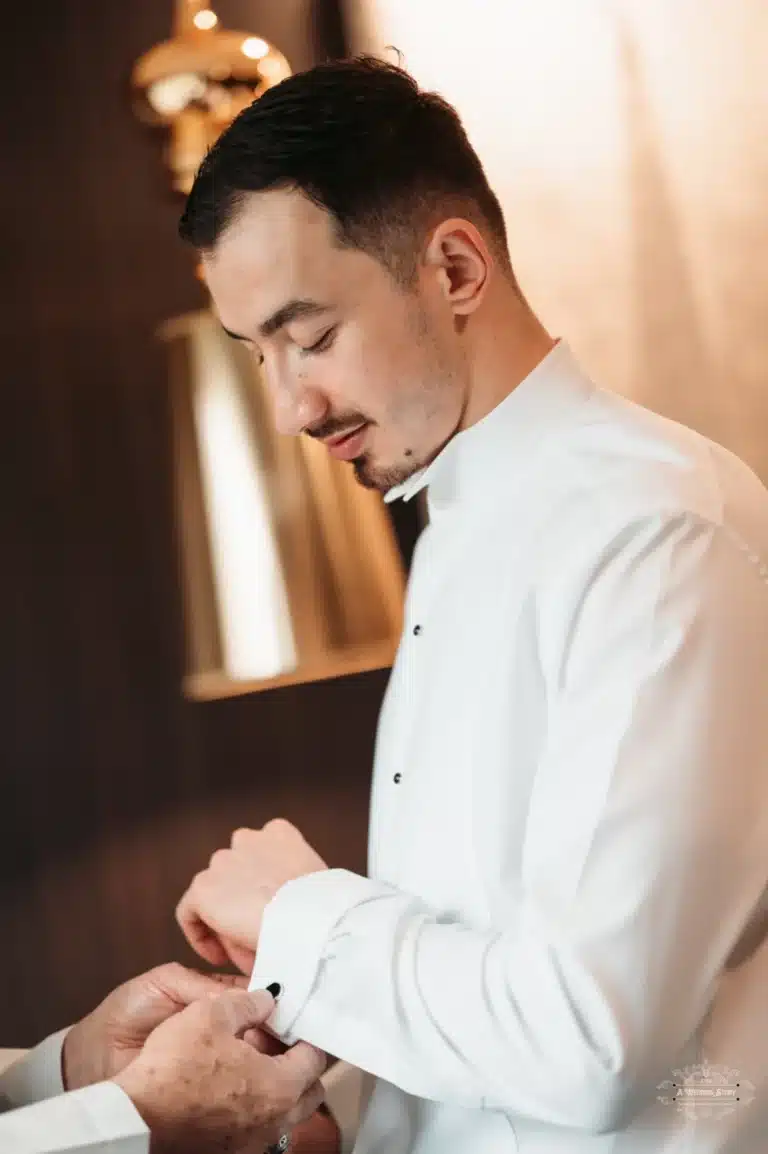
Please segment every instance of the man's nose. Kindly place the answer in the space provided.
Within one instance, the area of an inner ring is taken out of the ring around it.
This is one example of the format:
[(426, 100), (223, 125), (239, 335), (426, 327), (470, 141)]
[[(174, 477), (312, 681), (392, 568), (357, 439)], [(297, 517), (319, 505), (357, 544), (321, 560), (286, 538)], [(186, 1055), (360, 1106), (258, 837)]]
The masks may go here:
[(327, 401), (318, 390), (296, 384), (293, 388), (278, 388), (274, 400), (275, 425), (279, 434), (297, 436), (305, 429), (318, 423), (325, 417), (328, 407)]

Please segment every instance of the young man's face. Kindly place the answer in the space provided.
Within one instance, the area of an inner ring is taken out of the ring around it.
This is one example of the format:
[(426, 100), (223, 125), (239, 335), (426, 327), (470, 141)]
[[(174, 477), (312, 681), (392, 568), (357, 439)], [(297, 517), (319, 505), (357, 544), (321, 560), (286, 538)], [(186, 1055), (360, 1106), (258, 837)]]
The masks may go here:
[[(303, 432), (326, 441), (334, 455), (350, 461), (361, 484), (384, 492), (426, 465), (459, 427), (465, 402), (466, 379), (453, 316), (435, 271), (421, 268), (412, 289), (404, 290), (381, 263), (361, 251), (340, 247), (335, 240), (330, 216), (299, 192), (288, 189), (254, 194), (204, 262), (206, 278), (219, 318), (226, 329), (243, 338), (262, 360), (279, 431), (295, 435)], [(345, 443), (333, 443), (359, 429)]]

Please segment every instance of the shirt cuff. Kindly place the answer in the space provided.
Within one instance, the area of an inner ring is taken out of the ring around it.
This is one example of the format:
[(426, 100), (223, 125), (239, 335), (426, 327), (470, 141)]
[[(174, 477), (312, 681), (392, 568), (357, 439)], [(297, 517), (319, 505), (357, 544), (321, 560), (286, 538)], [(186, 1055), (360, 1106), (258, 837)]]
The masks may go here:
[(69, 1027), (52, 1035), (17, 1061), (4, 1072), (0, 1078), (0, 1087), (4, 1099), (10, 1101), (15, 1109), (57, 1096), (64, 1093), (62, 1074), (62, 1053), (63, 1043)]
[(292, 1030), (311, 993), (332, 932), (345, 913), (370, 896), (372, 884), (368, 879), (344, 870), (334, 869), (310, 874), (286, 883), (267, 905), (264, 911), (257, 953), (248, 989), (255, 990), (278, 981), (282, 992), (267, 1025), (289, 1046), (299, 1039)]
[(70, 1093), (66, 1096), (77, 1103), (87, 1117), (94, 1130), (94, 1134), (100, 1139), (114, 1142), (149, 1134), (149, 1129), (127, 1094), (115, 1082), (101, 1082)]

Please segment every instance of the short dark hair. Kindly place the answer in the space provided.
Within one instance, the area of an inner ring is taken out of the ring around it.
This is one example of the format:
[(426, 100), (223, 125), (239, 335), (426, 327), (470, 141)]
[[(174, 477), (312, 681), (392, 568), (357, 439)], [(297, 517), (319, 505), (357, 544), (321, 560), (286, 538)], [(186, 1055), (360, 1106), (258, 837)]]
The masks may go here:
[(413, 78), (399, 66), (368, 56), (325, 63), (290, 77), (263, 93), (233, 121), (208, 152), (198, 171), (179, 226), (180, 236), (202, 252), (212, 251), (250, 193), (283, 187), (296, 187), (332, 216), (339, 244), (366, 251), (386, 265), (401, 283), (411, 282), (425, 231), (445, 215), (462, 215), (484, 230), (498, 260), (510, 274), (504, 216), (455, 109), (436, 93), (421, 91)]

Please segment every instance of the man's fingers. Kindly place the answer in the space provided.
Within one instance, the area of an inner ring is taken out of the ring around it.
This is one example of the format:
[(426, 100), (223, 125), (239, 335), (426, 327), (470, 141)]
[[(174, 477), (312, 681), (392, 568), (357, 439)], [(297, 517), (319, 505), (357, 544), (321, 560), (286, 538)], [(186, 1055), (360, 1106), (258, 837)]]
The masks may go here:
[(157, 968), (152, 974), (153, 981), (160, 990), (180, 1006), (184, 1006), (201, 999), (221, 994), (222, 982), (226, 979), (225, 985), (232, 985), (239, 980), (232, 975), (205, 974), (175, 963)]
[(189, 944), (202, 959), (215, 966), (231, 965), (231, 959), (214, 932), (200, 922), (188, 926), (189, 933), (185, 930), (185, 936)]
[(302, 837), (299, 830), (290, 822), (286, 819), (282, 818), (275, 818), (268, 821), (262, 828), (263, 833), (282, 838), (291, 838)]
[[(208, 977), (220, 986), (247, 990), (249, 981), (248, 977), (242, 974), (216, 973), (211, 973)], [(219, 988), (216, 992), (220, 994), (222, 992)]]
[(219, 940), (231, 963), (244, 975), (251, 975), (255, 961), (255, 952), (238, 944), (237, 942), (230, 938), (220, 937)]
[(260, 1053), (269, 1056), (275, 1056), (284, 1052), (287, 1047), (275, 1037), (269, 1033), (262, 1027), (257, 1027), (246, 1030), (241, 1039)]
[(294, 1107), (288, 1112), (283, 1120), (283, 1126), (287, 1130), (299, 1125), (313, 1115), (324, 1100), (325, 1096), (325, 1089), (321, 1081), (317, 1081), (305, 1092)]
[(294, 1095), (299, 1095), (321, 1077), (327, 1065), (327, 1055), (306, 1042), (299, 1042), (274, 1059), (275, 1063), (279, 1065), (282, 1079), (288, 1078), (292, 1087)]
[(258, 839), (258, 831), (248, 828), (239, 828), (234, 831), (231, 838), (231, 846), (233, 850), (237, 850), (251, 847)]
[(258, 990), (251, 992), (244, 990), (234, 990), (221, 993), (210, 1005), (214, 1021), (224, 1027), (234, 1035), (240, 1038), (250, 1028), (260, 1026), (273, 1011), (275, 1006), (275, 999), (265, 990)]
[(177, 905), (175, 913), (176, 919), (186, 939), (195, 952), (213, 965), (229, 965), (230, 959), (214, 931), (203, 921), (198, 910), (197, 890), (199, 874)]
[(205, 994), (200, 994), (199, 999), (205, 998), (209, 1000), (219, 998), (224, 992), (232, 990), (247, 990), (248, 984), (248, 978), (243, 975), (238, 975), (226, 973), (212, 973), (207, 976), (209, 984)]

